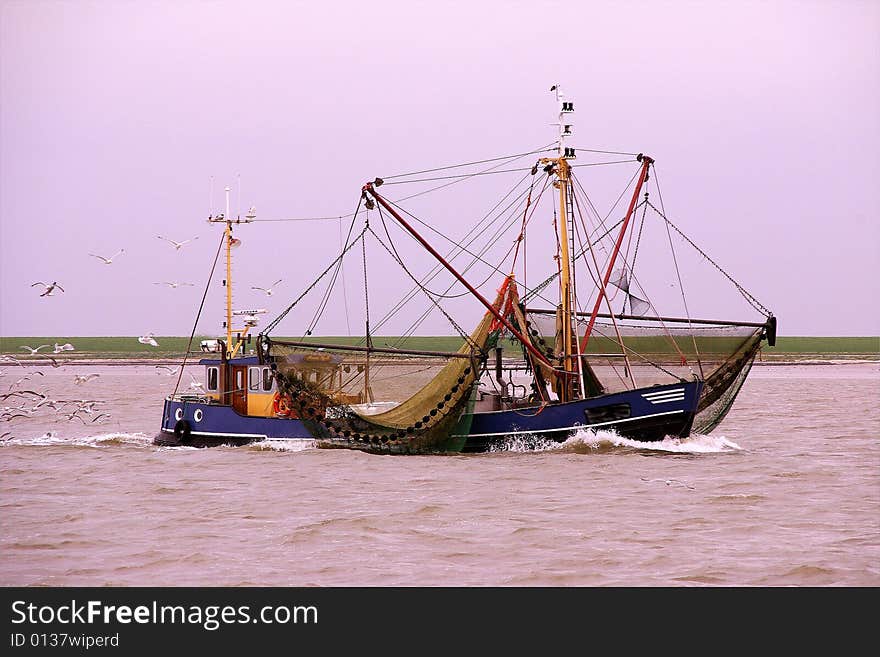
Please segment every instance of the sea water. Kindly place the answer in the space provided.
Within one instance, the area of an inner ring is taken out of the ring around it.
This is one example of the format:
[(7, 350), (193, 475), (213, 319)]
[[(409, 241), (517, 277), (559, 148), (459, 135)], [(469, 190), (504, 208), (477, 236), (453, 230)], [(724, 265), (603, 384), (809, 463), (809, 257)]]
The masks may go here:
[[(563, 444), (520, 437), (486, 454), (439, 456), (379, 456), (272, 440), (244, 447), (160, 448), (151, 444), (161, 421), (162, 401), (176, 381), (150, 366), (2, 367), (0, 391), (31, 389), (52, 399), (96, 401), (91, 412), (69, 417), (73, 403), (57, 411), (46, 407), (0, 423), (0, 585), (105, 586), (387, 586), (880, 586), (880, 363), (876, 362), (755, 366), (730, 414), (712, 434), (643, 444), (606, 432), (577, 434)], [(75, 384), (75, 374), (100, 373), (87, 383)], [(25, 401), (13, 395), (0, 402), (12, 409)]]

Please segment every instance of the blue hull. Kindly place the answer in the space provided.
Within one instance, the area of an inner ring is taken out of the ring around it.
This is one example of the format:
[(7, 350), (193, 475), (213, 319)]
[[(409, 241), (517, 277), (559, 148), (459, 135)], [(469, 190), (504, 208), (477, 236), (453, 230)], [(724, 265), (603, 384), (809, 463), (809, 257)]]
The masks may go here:
[[(611, 429), (623, 436), (643, 441), (656, 441), (668, 436), (686, 437), (690, 431), (703, 383), (695, 381), (614, 393), (590, 399), (505, 410), (472, 413), (463, 415), (457, 426), (462, 433), (457, 436), (465, 439), (462, 451), (471, 452), (485, 451), (494, 443), (513, 436), (540, 436), (562, 442), (579, 430)], [(161, 445), (212, 446), (226, 444), (240, 445), (268, 439), (303, 441), (313, 441), (315, 437), (300, 419), (243, 416), (230, 406), (170, 398), (165, 400), (161, 430), (154, 442)]]
[(658, 441), (667, 436), (687, 437), (690, 431), (702, 387), (702, 381), (695, 381), (620, 392), (583, 400), (505, 410), (478, 412), (463, 417), (461, 426), (468, 427), (464, 451), (483, 451), (493, 444), (512, 436), (539, 436), (563, 442), (578, 430), (612, 430), (623, 436), (643, 441)]
[(296, 419), (269, 417), (253, 417), (241, 415), (230, 406), (188, 400), (166, 399), (164, 405), (161, 432), (155, 439), (156, 444), (171, 445), (211, 446), (225, 444), (239, 445), (269, 439), (296, 440), (314, 440), (312, 435), (301, 420)]

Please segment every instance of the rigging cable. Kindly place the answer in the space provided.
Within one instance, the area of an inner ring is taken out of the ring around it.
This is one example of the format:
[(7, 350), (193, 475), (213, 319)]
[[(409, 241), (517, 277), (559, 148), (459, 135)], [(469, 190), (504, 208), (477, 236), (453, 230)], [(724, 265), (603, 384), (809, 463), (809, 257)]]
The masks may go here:
[[(625, 371), (628, 371), (633, 388), (637, 387), (632, 366), (627, 355), (623, 339), (616, 321), (614, 317), (613, 309), (604, 284), (601, 277), (601, 273), (598, 267), (598, 263), (595, 256), (595, 252), (590, 244), (590, 251), (597, 274), (600, 277), (598, 281), (594, 280), (597, 284), (597, 293), (603, 297), (611, 315), (611, 319), (617, 339), (618, 344), (621, 348), (625, 364)], [(572, 193), (579, 215), (580, 213), (580, 207), (577, 201), (577, 197)], [(577, 338), (579, 351), (580, 349), (580, 334), (578, 333)], [(592, 271), (588, 266), (587, 268), (592, 278)]]
[(199, 319), (203, 309), (213, 276), (226, 236), (226, 232), (224, 230), (218, 248), (206, 285), (196, 318), (188, 343), (187, 347), (174, 390), (173, 395), (177, 394), (182, 376), (183, 374), (197, 327)]
[[(339, 259), (337, 268), (334, 272), (328, 284), (323, 297), (316, 310), (312, 320), (309, 325), (303, 338), (307, 335), (311, 335), (321, 318), (330, 298), (330, 296), (342, 266), (342, 259)], [(357, 216), (363, 201), (363, 196), (361, 196), (356, 207), (346, 240), (351, 236)]]
[[(603, 220), (600, 216), (598, 212), (577, 178), (573, 178), (584, 195), (597, 218), (603, 227), (606, 221), (624, 196), (626, 192), (634, 182), (640, 171), (638, 168), (627, 185), (621, 193)], [(523, 300), (527, 301), (549, 285), (560, 274), (554, 273), (537, 286), (534, 290), (524, 295)], [(623, 217), (605, 231), (603, 234), (589, 242), (593, 245), (597, 245), (618, 226), (624, 221)], [(574, 256), (577, 258), (581, 257), (587, 252), (584, 248), (579, 253)]]
[[(413, 281), (425, 294), (428, 298), (441, 312), (446, 317), (457, 332), (473, 347), (475, 346), (470, 337), (446, 312), (439, 303), (424, 286), (423, 287), (404, 264), (395, 250), (389, 248), (371, 228), (370, 231), (376, 239)], [(379, 215), (387, 234), (387, 227), (380, 207)]]
[[(635, 283), (643, 295), (650, 308), (655, 310), (655, 314), (659, 314), (651, 301), (649, 296), (638, 280), (635, 273), (635, 261), (629, 263), (625, 254), (621, 254), (625, 272), (628, 266), (630, 276), (629, 285)], [(660, 319), (660, 323), (665, 335), (669, 340), (682, 362), (686, 361), (685, 356), (674, 339), (671, 333), (664, 322)], [(623, 343), (622, 338), (617, 326), (613, 310), (610, 305), (610, 299), (606, 296), (606, 301), (608, 301), (609, 313), (616, 332), (618, 336), (618, 344), (623, 347)], [(646, 212), (648, 200), (644, 200), (633, 210), (635, 211), (640, 207), (644, 206), (643, 219), (639, 234), (639, 240), (641, 236), (641, 230), (644, 226), (644, 215)], [(593, 260), (598, 272), (598, 265), (595, 258), (595, 254), (593, 254)], [(597, 287), (601, 284), (594, 277), (593, 280)], [(628, 288), (625, 292), (628, 297), (629, 294)], [(588, 269), (592, 278), (592, 271)], [(607, 232), (603, 237), (609, 233)]]
[[(465, 238), (475, 233), (473, 238), (464, 245), (453, 240), (417, 218), (411, 213), (400, 206), (397, 202), (388, 200), (394, 206), (444, 239), (452, 243), (454, 248), (445, 255), (446, 259), (452, 261), (461, 251), (472, 256), (476, 260), (468, 266), (468, 270), (478, 260), (491, 267), (491, 264), (482, 260), (480, 255), (476, 255), (465, 247), (470, 245), (494, 223), (499, 220), (500, 216), (489, 222), (484, 228), (480, 227), (516, 189), (526, 179), (524, 175), (504, 197), (495, 204), (483, 218), (466, 233)], [(386, 315), (379, 323), (378, 327), (383, 324), (418, 292), (418, 286), (408, 292)], [(444, 269), (438, 263), (423, 279), (423, 284), (430, 282)], [(505, 212), (525, 194), (524, 190), (501, 212)], [(452, 289), (454, 283), (447, 288), (447, 293)], [(468, 293), (465, 292), (458, 296), (463, 296)], [(488, 248), (484, 247), (482, 253)]]
[(363, 239), (366, 228), (362, 230), (330, 264), (318, 277), (311, 285), (307, 288), (283, 311), (269, 324), (263, 334), (268, 334), (297, 304), (300, 301), (314, 288), (333, 267), (337, 265), (346, 254), (357, 244), (358, 240)]
[[(668, 222), (666, 222), (665, 227), (672, 256), (686, 317), (688, 321), (688, 327), (691, 333), (694, 350), (701, 377), (705, 379), (703, 370), (702, 361), (691, 322), (691, 317), (680, 272)], [(654, 182), (658, 192), (658, 196), (660, 200), (661, 208), (665, 211), (659, 184), (659, 180), (656, 170), (654, 166)]]
[[(508, 223), (507, 225), (500, 228), (487, 240), (487, 244), (482, 249), (478, 255), (474, 255), (465, 249), (465, 252), (474, 256), (475, 260), (468, 264), (462, 272), (463, 275), (479, 262), (487, 265), (493, 270), (485, 280), (475, 287), (479, 288), (486, 284), (497, 272), (507, 277), (504, 272), (482, 259), (482, 257), (488, 250), (499, 238), (499, 236), (508, 230), (512, 224)], [(420, 317), (416, 319), (413, 323), (407, 330), (407, 332), (414, 331), (429, 314), (431, 310), (429, 307)], [(539, 194), (538, 201), (540, 201), (541, 196), (547, 188), (548, 178), (541, 190)], [(502, 262), (507, 258), (514, 246), (511, 246), (502, 258)], [(407, 213), (415, 220), (426, 225), (409, 213), (401, 208), (402, 211)], [(447, 292), (453, 288), (456, 282), (452, 282), (447, 288)], [(470, 293), (465, 292), (460, 295), (455, 296), (463, 296)]]
[(473, 166), (486, 163), (498, 161), (515, 159), (529, 155), (555, 150), (549, 147), (556, 143), (552, 142), (540, 148), (524, 153), (493, 158), (461, 164), (451, 165), (401, 174), (390, 176), (383, 176), (383, 181), (415, 175), (419, 175), (432, 172), (468, 166)]
[(670, 220), (659, 210), (650, 203), (648, 205), (669, 224), (670, 227), (674, 230), (700, 254), (732, 283), (753, 308), (766, 315), (771, 317), (771, 312), (735, 280), (691, 240)]

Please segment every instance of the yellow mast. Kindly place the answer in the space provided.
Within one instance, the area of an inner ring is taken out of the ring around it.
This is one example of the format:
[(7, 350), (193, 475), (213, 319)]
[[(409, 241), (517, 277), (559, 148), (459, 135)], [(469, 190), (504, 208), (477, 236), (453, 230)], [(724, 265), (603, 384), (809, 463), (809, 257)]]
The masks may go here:
[(559, 205), (560, 211), (559, 224), (560, 246), (560, 319), (562, 324), (563, 382), (558, 393), (561, 402), (569, 401), (574, 395), (574, 375), (580, 368), (573, 360), (574, 344), (574, 337), (572, 333), (573, 301), (571, 271), (571, 256), (569, 248), (568, 209), (568, 192), (570, 181), (570, 166), (567, 159), (576, 157), (574, 149), (566, 146), (566, 138), (571, 136), (572, 124), (566, 122), (573, 111), (573, 102), (565, 101), (559, 85), (554, 85), (550, 90), (556, 92), (556, 98), (560, 106), (559, 121), (558, 158), (542, 158), (542, 163), (553, 164), (557, 178), (553, 185), (559, 190)]
[(563, 367), (565, 374), (562, 390), (562, 401), (569, 401), (571, 393), (571, 379), (570, 374), (575, 371), (572, 360), (572, 332), (571, 328), (572, 312), (572, 304), (568, 220), (567, 196), (569, 180), (569, 165), (563, 156), (557, 160), (557, 184), (560, 195), (560, 256), (561, 260), (560, 283), (560, 296), (562, 308), (563, 346)]
[[(230, 188), (226, 186), (226, 214), (215, 217), (209, 217), (209, 222), (225, 222), (224, 235), (226, 262), (226, 276), (225, 280), (226, 292), (226, 319), (225, 323), (227, 358), (233, 358), (244, 345), (244, 339), (255, 322), (252, 316), (266, 310), (240, 311), (236, 314), (233, 310), (232, 249), (236, 242), (233, 236), (232, 223), (248, 223), (256, 217), (253, 208), (244, 219), (237, 217), (234, 221), (230, 215), (229, 196)], [(247, 314), (251, 319), (245, 319), (244, 329), (234, 329), (232, 323), (233, 315)], [(233, 334), (238, 334), (238, 341), (233, 345)]]
[(227, 214), (225, 233), (226, 259), (226, 309), (227, 349), (231, 348), (232, 342), (232, 269), (231, 263), (232, 235), (232, 223)]

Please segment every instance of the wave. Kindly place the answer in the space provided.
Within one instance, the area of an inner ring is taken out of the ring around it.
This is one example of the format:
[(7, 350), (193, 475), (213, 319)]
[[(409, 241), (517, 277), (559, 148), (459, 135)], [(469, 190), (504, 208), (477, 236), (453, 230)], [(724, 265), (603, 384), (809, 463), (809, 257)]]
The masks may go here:
[(574, 449), (580, 447), (584, 447), (596, 449), (607, 448), (626, 448), (644, 451), (655, 451), (675, 453), (688, 453), (692, 454), (729, 452), (742, 450), (740, 446), (722, 435), (714, 436), (698, 434), (693, 434), (686, 438), (672, 437), (666, 437), (660, 441), (645, 442), (626, 438), (612, 431), (602, 431), (594, 432), (587, 430), (581, 430), (564, 442), (563, 447)]
[(629, 450), (695, 454), (741, 451), (741, 446), (723, 436), (714, 436), (693, 434), (687, 438), (667, 437), (660, 441), (647, 442), (630, 439), (609, 430), (600, 430), (596, 432), (589, 430), (579, 430), (565, 441), (561, 443), (535, 435), (511, 436), (490, 447), (489, 452), (518, 452), (573, 451), (577, 452), (592, 451), (611, 451), (622, 448)]
[(117, 446), (127, 446), (148, 447), (152, 446), (152, 436), (142, 432), (127, 433), (123, 432), (113, 432), (88, 436), (66, 436), (56, 431), (49, 431), (41, 435), (28, 437), (11, 437), (3, 441), (0, 445), (41, 446), (70, 446), (99, 448)]
[(261, 451), (264, 450), (286, 452), (297, 452), (315, 448), (316, 444), (314, 440), (305, 440), (299, 439), (295, 440), (273, 439), (267, 439), (249, 444), (245, 448)]

